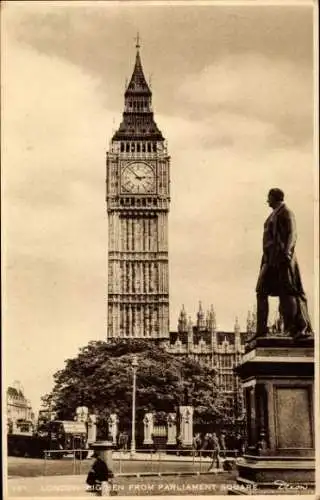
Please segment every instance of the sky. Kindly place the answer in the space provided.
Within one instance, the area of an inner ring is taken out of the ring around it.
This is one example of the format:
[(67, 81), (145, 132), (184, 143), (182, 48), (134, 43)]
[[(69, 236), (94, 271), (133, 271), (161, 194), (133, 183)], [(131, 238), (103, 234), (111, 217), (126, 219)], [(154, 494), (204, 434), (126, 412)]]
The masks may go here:
[(147, 80), (151, 80), (155, 120), (167, 140), (171, 161), (171, 200), (169, 223), (170, 327), (175, 330), (182, 303), (194, 321), (200, 299), (204, 308), (214, 305), (219, 329), (231, 330), (237, 315), (241, 326), (245, 330), (247, 311), (255, 306), (255, 288), (261, 257), (263, 223), (270, 211), (265, 200), (270, 187), (280, 187), (285, 191), (287, 203), (296, 215), (298, 230), (297, 254), (311, 314), (314, 319), (315, 293), (314, 207), (317, 196), (315, 176), (313, 82), (313, 4), (240, 4), (174, 4), (122, 2), (24, 2), (8, 1), (2, 8), (2, 258), (3, 330), (6, 382), (10, 384), (19, 379), (34, 408), (39, 408), (40, 396), (51, 391), (54, 373), (87, 342), (106, 338), (107, 312), (107, 221), (105, 198), (105, 155), (112, 135), (120, 123), (123, 109), (125, 83), (132, 73), (135, 57), (135, 35), (140, 32), (142, 62)]

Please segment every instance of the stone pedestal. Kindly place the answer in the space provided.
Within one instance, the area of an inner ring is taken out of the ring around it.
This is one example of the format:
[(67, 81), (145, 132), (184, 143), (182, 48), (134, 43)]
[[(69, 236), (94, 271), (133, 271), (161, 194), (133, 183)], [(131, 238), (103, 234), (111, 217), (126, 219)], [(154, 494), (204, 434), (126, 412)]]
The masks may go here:
[(113, 413), (115, 414), (111, 414), (108, 420), (108, 427), (109, 435), (111, 436), (113, 445), (116, 446), (117, 443), (118, 429), (119, 420), (117, 414)]
[(144, 427), (144, 439), (143, 444), (146, 445), (153, 445), (153, 441), (154, 423), (154, 417), (153, 413), (146, 413), (143, 421)]
[(88, 418), (88, 435), (87, 440), (89, 447), (92, 443), (96, 442), (97, 436), (97, 426), (96, 424), (97, 418), (95, 414), (90, 414)]
[(181, 442), (182, 446), (188, 447), (192, 447), (193, 441), (193, 412), (194, 410), (192, 406), (179, 406), (180, 422), (180, 430)]
[(177, 443), (177, 431), (176, 418), (176, 414), (174, 413), (169, 413), (167, 417), (167, 445), (176, 447)]
[(287, 337), (263, 337), (255, 340), (243, 357), (241, 364), (234, 370), (241, 377), (245, 400), (247, 424), (247, 442), (245, 455), (237, 461), (238, 474), (237, 483), (264, 489), (279, 488), (280, 482), (298, 486), (313, 486), (315, 481), (314, 405), (313, 401), (314, 391), (314, 348), (312, 339), (298, 343)]
[(100, 457), (104, 460), (110, 470), (113, 471), (113, 460), (112, 455), (114, 447), (113, 443), (110, 441), (95, 441), (97, 442), (91, 444), (90, 447), (94, 452), (98, 453)]

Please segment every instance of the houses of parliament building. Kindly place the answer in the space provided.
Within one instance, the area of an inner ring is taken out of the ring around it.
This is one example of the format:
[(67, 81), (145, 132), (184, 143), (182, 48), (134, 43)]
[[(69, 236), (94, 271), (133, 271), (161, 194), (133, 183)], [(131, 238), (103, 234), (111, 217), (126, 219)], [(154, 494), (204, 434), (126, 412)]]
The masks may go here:
[(246, 332), (241, 332), (237, 319), (232, 332), (217, 331), (214, 308), (205, 313), (200, 303), (196, 319), (192, 322), (183, 307), (179, 316), (177, 331), (171, 333), (169, 326), (168, 222), (170, 199), (170, 160), (165, 139), (155, 121), (152, 106), (152, 93), (144, 75), (140, 54), (140, 44), (137, 38), (135, 63), (133, 73), (124, 93), (124, 107), (122, 121), (112, 138), (106, 160), (106, 196), (108, 220), (108, 312), (107, 339), (120, 338), (124, 339), (139, 338), (155, 340), (164, 345), (169, 352), (179, 356), (190, 356), (217, 369), (220, 389), (232, 400), (239, 394), (239, 383), (233, 372), (233, 367), (238, 364), (244, 350), (245, 337), (254, 329), (253, 322), (249, 317)]

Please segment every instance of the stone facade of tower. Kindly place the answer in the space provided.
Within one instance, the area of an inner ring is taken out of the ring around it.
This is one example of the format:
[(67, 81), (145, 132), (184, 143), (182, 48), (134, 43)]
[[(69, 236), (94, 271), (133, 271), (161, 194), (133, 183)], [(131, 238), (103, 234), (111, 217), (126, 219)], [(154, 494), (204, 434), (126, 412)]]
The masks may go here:
[(164, 138), (155, 122), (152, 107), (152, 94), (144, 76), (140, 56), (139, 45), (137, 45), (136, 61), (131, 79), (125, 91), (123, 118), (119, 128), (112, 138), (106, 161), (107, 170), (106, 195), (108, 219), (108, 319), (107, 338), (141, 338), (165, 340), (169, 338), (169, 287), (168, 264), (168, 216), (170, 199), (169, 186), (170, 181), (169, 168), (170, 159), (168, 155)]

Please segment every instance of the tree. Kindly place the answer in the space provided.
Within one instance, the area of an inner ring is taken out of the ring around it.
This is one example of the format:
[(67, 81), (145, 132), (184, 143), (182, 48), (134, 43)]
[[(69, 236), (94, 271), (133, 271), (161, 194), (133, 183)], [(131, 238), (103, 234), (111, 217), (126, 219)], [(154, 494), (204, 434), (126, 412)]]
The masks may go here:
[(175, 412), (179, 404), (184, 404), (188, 392), (188, 403), (195, 407), (195, 420), (217, 422), (224, 418), (224, 402), (215, 384), (215, 371), (189, 358), (175, 356), (153, 343), (139, 339), (125, 340), (121, 339), (113, 342), (93, 341), (81, 349), (77, 357), (66, 360), (65, 367), (54, 375), (54, 387), (51, 393), (42, 398), (43, 402), (56, 412), (60, 419), (73, 419), (76, 407), (82, 405), (88, 406), (91, 412), (96, 412), (101, 420), (106, 420), (111, 413), (117, 413), (122, 424), (128, 427), (131, 420), (132, 396), (132, 375), (131, 360), (134, 353), (138, 359), (136, 403), (138, 419), (142, 420), (144, 413), (148, 411), (161, 412)]

